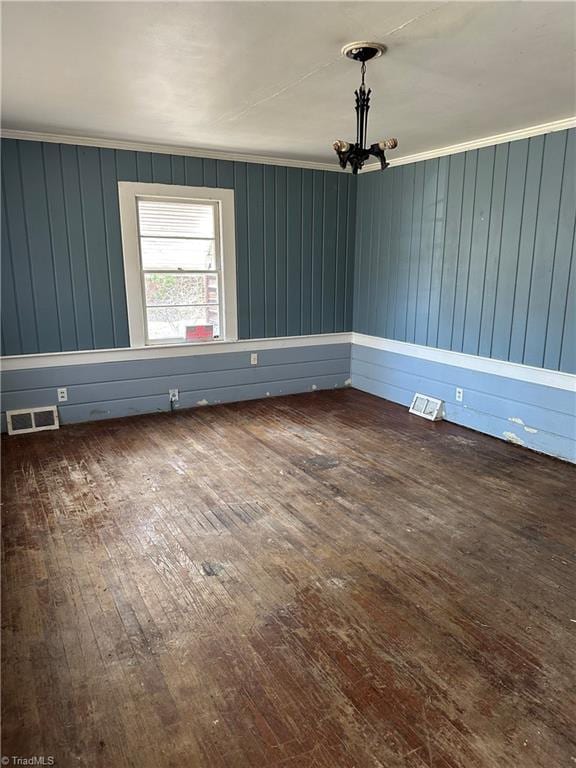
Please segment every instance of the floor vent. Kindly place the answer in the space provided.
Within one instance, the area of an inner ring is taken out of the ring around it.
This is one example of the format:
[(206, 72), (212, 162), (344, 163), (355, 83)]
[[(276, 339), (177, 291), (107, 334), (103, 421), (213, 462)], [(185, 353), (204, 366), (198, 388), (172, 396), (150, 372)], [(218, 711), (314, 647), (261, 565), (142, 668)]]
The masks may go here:
[(59, 429), (59, 420), (57, 406), (46, 406), (44, 407), (7, 411), (6, 414), (8, 435), (18, 434), (49, 430)]
[(410, 407), (409, 412), (430, 420), (441, 420), (443, 417), (443, 401), (439, 399), (416, 393)]

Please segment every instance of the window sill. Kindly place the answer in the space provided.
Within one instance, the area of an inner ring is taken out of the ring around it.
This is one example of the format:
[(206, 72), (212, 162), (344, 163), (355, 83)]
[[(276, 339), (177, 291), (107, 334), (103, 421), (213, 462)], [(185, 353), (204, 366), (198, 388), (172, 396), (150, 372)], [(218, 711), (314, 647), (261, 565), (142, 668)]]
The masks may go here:
[(172, 341), (161, 340), (157, 342), (152, 342), (148, 341), (144, 346), (138, 346), (130, 347), (130, 349), (146, 349), (151, 348), (155, 349), (164, 348), (193, 347), (203, 345), (213, 345), (236, 342), (239, 339), (232, 337), (227, 338), (201, 339), (193, 341), (184, 341), (180, 340)]

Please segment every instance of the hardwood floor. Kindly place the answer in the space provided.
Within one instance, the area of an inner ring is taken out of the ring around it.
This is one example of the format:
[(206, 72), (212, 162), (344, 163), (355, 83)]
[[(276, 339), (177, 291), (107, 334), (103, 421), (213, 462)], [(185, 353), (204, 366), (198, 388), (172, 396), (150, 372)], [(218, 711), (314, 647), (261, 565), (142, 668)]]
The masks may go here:
[(574, 565), (574, 467), (447, 423), (429, 423), (407, 414), (406, 409), (353, 390), (297, 396), (67, 427), (59, 431), (3, 439), (3, 755), (53, 755), (57, 766), (232, 768), (501, 768), (570, 766), (576, 764), (575, 716), (576, 620)]

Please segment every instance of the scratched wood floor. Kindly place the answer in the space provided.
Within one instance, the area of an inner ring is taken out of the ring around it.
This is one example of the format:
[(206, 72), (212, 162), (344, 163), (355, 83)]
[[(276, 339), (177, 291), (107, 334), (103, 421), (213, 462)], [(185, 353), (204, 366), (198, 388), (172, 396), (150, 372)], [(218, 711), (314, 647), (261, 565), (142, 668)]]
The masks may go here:
[(82, 425), (3, 440), (3, 754), (53, 756), (57, 766), (232, 768), (476, 768), (572, 766), (576, 762), (574, 681), (576, 622), (573, 562), (575, 467), (446, 423), (432, 424), (407, 414), (403, 408), (350, 389)]

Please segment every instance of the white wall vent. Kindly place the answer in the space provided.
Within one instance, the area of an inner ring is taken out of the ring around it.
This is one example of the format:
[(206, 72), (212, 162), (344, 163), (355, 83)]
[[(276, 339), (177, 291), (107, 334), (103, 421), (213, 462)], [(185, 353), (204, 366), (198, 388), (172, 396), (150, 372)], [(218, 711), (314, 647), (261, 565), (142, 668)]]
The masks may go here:
[(18, 434), (49, 430), (59, 429), (59, 419), (56, 405), (35, 408), (7, 411), (6, 414), (8, 435)]
[(439, 399), (418, 393), (416, 393), (410, 407), (409, 412), (430, 420), (441, 420), (443, 417), (443, 401)]

